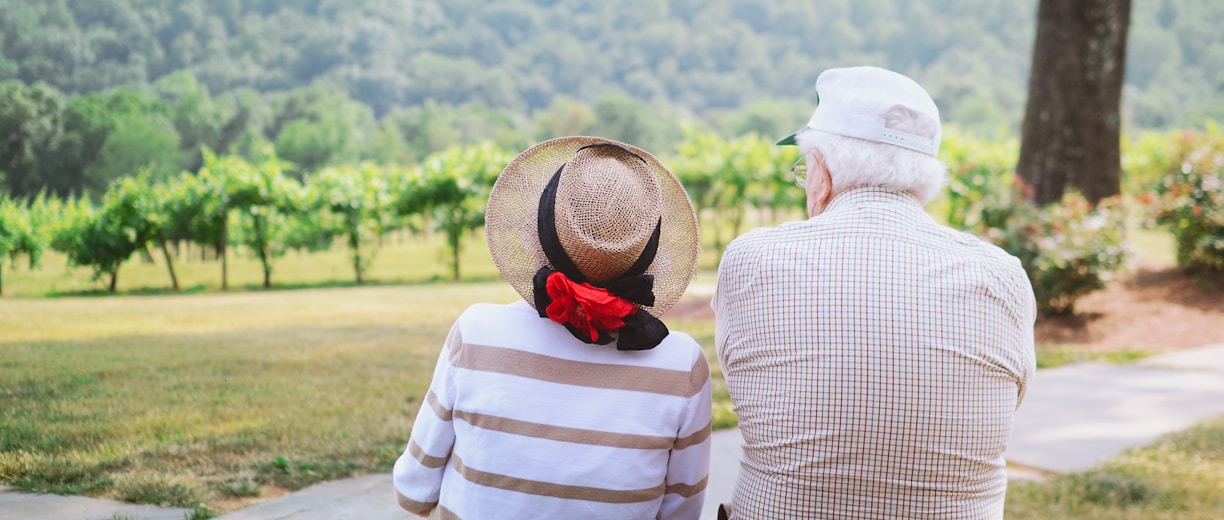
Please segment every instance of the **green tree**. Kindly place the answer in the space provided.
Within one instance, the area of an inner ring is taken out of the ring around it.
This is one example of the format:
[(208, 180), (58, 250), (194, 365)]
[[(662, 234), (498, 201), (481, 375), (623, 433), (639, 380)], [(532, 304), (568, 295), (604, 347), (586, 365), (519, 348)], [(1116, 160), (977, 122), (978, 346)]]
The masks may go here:
[(18, 196), (31, 196), (49, 187), (51, 172), (46, 171), (52, 166), (47, 161), (47, 155), (57, 147), (62, 136), (61, 116), (64, 103), (61, 93), (41, 82), (29, 88), (19, 81), (11, 80), (0, 83), (0, 189), (5, 189)]
[(231, 208), (230, 179), (251, 167), (245, 160), (236, 155), (220, 156), (205, 148), (203, 152), (203, 167), (194, 175), (184, 175), (173, 193), (170, 213), (171, 236), (183, 236), (200, 244), (213, 247), (221, 261), (221, 290), (228, 290), (228, 267), (229, 215)]
[(638, 146), (648, 150), (655, 149), (665, 149), (670, 140), (662, 121), (649, 106), (625, 94), (609, 94), (600, 98), (594, 108), (596, 119), (595, 128), (598, 135)]
[(202, 164), (202, 146), (224, 153), (235, 136), (225, 135), (235, 130), (226, 128), (238, 114), (230, 114), (229, 107), (222, 103), (215, 103), (206, 86), (200, 84), (189, 71), (177, 71), (158, 80), (155, 85), (156, 91), (161, 98), (174, 107), (171, 120), (178, 135), (182, 158), (180, 163), (187, 171), (196, 171)]
[(674, 171), (688, 192), (700, 219), (704, 219), (706, 229), (713, 231), (714, 248), (720, 254), (730, 237), (739, 235), (747, 211), (753, 204), (754, 197), (758, 206), (778, 203), (790, 208), (798, 199), (796, 194), (803, 191), (787, 181), (793, 154), (780, 150), (769, 141), (754, 134), (728, 141), (712, 133), (689, 127), (685, 131), (685, 140), (678, 144)]
[(149, 170), (153, 179), (165, 179), (179, 172), (179, 138), (171, 120), (171, 107), (163, 101), (130, 89), (120, 89), (108, 94), (92, 94), (76, 98), (69, 102), (63, 113), (63, 138), (49, 159), (56, 176), (57, 193), (103, 192), (114, 179)]
[[(4, 261), (6, 258), (11, 268), (16, 269), (17, 259), (22, 255), (27, 255), (29, 268), (34, 269), (39, 265), (43, 249), (46, 245), (45, 236), (37, 229), (29, 207), (25, 204), (0, 193), (0, 275), (2, 275)], [(3, 293), (2, 276), (0, 276), (0, 297)]]
[(182, 171), (179, 166), (180, 150), (179, 138), (172, 123), (163, 116), (147, 114), (123, 114), (115, 118), (99, 153), (98, 160), (88, 167), (86, 174), (91, 186), (107, 185), (117, 179), (132, 176), (142, 171), (147, 171), (154, 182), (163, 181)]
[(450, 148), (427, 157), (422, 166), (422, 175), (420, 183), (402, 191), (396, 206), (402, 216), (421, 211), (429, 211), (437, 230), (444, 232), (449, 253), (452, 279), (456, 281), (461, 279), (460, 258), (462, 239), (465, 234), (483, 226), (485, 205), (496, 177), (514, 155), (487, 142), (486, 144)]
[(307, 207), (331, 214), (332, 219), (320, 218), (326, 222), (334, 221), (335, 225), (324, 232), (346, 236), (357, 285), (363, 283), (365, 273), (373, 256), (374, 239), (379, 236), (389, 227), (395, 201), (390, 190), (390, 185), (384, 171), (373, 163), (363, 163), (359, 165), (327, 168), (308, 181)]
[(506, 111), (490, 109), (480, 104), (472, 103), (459, 106), (449, 106), (427, 101), (422, 105), (392, 112), (383, 119), (382, 125), (387, 132), (394, 131), (402, 140), (406, 149), (400, 151), (401, 163), (420, 161), (429, 155), (453, 146), (489, 142), (493, 142), (504, 148), (517, 149), (527, 145), (526, 134), (520, 130), (521, 124), (514, 115)]
[(107, 277), (107, 290), (112, 293), (116, 292), (119, 268), (134, 253), (145, 249), (148, 243), (158, 235), (158, 200), (146, 173), (136, 177), (124, 177), (113, 182), (104, 195), (100, 209), (95, 211), (85, 210), (72, 219), (74, 225), (60, 236), (57, 240), (73, 265), (92, 268), (95, 281)]
[(354, 162), (364, 155), (368, 143), (374, 136), (376, 125), (370, 108), (348, 98), (346, 94), (332, 86), (318, 83), (310, 88), (293, 91), (281, 103), (268, 135), (275, 144), (278, 154), (299, 167), (302, 174), (314, 172), (325, 166)]
[(587, 135), (597, 135), (597, 118), (593, 109), (585, 104), (566, 97), (559, 97), (554, 99), (547, 110), (537, 112), (535, 116), (535, 137), (537, 141), (541, 141), (557, 137)]
[(236, 240), (247, 247), (260, 261), (263, 271), (263, 288), (271, 288), (272, 258), (285, 254), (286, 244), (283, 239), (287, 217), (300, 209), (301, 186), (284, 174), (284, 165), (277, 156), (275, 150), (268, 149), (262, 163), (255, 165), (236, 163), (238, 167), (228, 170), (226, 182), (227, 208), (241, 219)]

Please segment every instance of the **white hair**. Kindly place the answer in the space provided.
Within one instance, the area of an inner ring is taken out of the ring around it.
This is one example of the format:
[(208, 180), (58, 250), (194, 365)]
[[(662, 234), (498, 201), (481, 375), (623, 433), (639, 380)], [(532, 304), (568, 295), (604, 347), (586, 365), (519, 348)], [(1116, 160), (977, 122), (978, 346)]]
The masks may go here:
[(797, 134), (796, 138), (800, 151), (805, 154), (814, 149), (820, 151), (832, 179), (832, 193), (837, 194), (847, 189), (860, 186), (882, 186), (893, 190), (911, 192), (924, 206), (936, 197), (946, 183), (947, 165), (936, 157), (890, 144), (879, 143), (830, 133), (818, 130), (808, 129)]

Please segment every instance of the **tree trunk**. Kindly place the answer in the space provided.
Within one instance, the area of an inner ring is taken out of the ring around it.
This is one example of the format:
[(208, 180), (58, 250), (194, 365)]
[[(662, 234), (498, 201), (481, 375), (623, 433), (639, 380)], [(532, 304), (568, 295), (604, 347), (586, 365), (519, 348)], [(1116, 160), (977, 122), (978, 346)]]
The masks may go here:
[(452, 256), (452, 279), (456, 282), (460, 281), (460, 253), (463, 231), (461, 210), (454, 208), (450, 216), (450, 221), (446, 223), (447, 240), (451, 250)]
[(260, 259), (264, 275), (263, 288), (267, 289), (271, 289), (270, 276), (270, 256), (267, 244), (268, 240), (266, 236), (266, 226), (262, 218), (256, 217), (253, 221), (256, 235), (257, 243), (256, 249)]
[(360, 243), (358, 232), (355, 231), (349, 234), (350, 246), (353, 257), (353, 264), (355, 272), (356, 284), (360, 285), (363, 283), (362, 260), (361, 256)]
[(270, 289), (271, 287), (270, 277), (271, 271), (267, 252), (266, 248), (261, 248), (260, 251), (261, 261), (263, 265), (263, 272), (264, 274), (263, 289)]
[(453, 281), (458, 282), (461, 276), (460, 269), (460, 258), (461, 236), (460, 234), (459, 238), (454, 240), (452, 246), (452, 275)]
[(221, 260), (222, 274), (221, 287), (223, 291), (228, 289), (227, 241), (228, 243), (227, 229), (228, 217), (223, 217), (221, 224), (220, 242), (217, 245), (219, 255)]
[(1085, 0), (1074, 2), (1059, 0), (1040, 0), (1038, 22), (1017, 173), (1032, 190), (1033, 201), (1042, 205), (1057, 202), (1068, 188), (1076, 188), (1093, 203), (1120, 193), (1120, 100), (1124, 77), (1126, 44), (1132, 0)]
[(179, 291), (180, 287), (178, 282), (170, 252), (166, 242), (164, 239), (159, 239), (159, 243), (166, 263), (172, 283), (172, 290)]
[(115, 294), (117, 286), (117, 277), (118, 269), (117, 267), (112, 271), (110, 273), (110, 280), (108, 286), (108, 291)]

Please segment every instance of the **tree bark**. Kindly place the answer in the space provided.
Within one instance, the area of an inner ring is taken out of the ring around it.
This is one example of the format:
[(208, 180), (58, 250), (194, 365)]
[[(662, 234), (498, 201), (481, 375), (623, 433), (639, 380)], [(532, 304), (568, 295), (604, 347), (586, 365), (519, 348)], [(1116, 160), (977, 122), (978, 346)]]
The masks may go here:
[(227, 229), (228, 217), (223, 215), (221, 222), (221, 227), (220, 240), (217, 246), (221, 262), (222, 272), (221, 288), (223, 291), (228, 289), (227, 241), (228, 243)]
[(167, 245), (167, 242), (163, 239), (159, 239), (159, 241), (172, 283), (172, 290), (176, 291), (180, 291), (179, 283), (175, 272), (171, 254)]
[(350, 247), (352, 254), (353, 263), (357, 285), (361, 285), (363, 283), (362, 260), (359, 237), (358, 232), (354, 230), (349, 234)]
[(1068, 188), (1078, 189), (1092, 203), (1120, 193), (1120, 103), (1125, 67), (1125, 52), (1132, 0), (1040, 0), (1037, 29), (1017, 173), (1032, 190), (1033, 201), (1041, 205), (1057, 202)]
[(271, 289), (270, 274), (270, 252), (268, 246), (268, 239), (266, 235), (266, 226), (262, 218), (256, 217), (253, 221), (258, 244), (257, 250), (263, 269), (264, 278), (263, 283), (263, 288), (267, 289)]

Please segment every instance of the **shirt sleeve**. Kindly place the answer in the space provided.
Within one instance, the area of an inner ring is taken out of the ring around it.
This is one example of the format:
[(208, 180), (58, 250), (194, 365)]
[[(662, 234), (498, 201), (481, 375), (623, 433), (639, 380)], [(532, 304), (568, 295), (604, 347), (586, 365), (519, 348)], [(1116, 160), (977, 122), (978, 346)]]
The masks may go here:
[(440, 354), (429, 390), (415, 419), (408, 444), (404, 452), (395, 463), (393, 470), (393, 480), (399, 505), (408, 511), (421, 516), (429, 515), (438, 504), (443, 477), (455, 439), (452, 417), (455, 399), (451, 358), (461, 347), (462, 339), (457, 322), (452, 328)]
[(664, 497), (658, 516), (661, 520), (678, 519), (699, 519), (704, 504), (709, 473), (711, 442), (711, 387), (708, 362), (701, 348), (696, 346), (697, 356), (692, 371), (691, 383), (694, 393), (688, 400), (675, 443), (670, 452)]
[(711, 302), (715, 320), (715, 346), (719, 362), (725, 372), (731, 365), (728, 358), (728, 346), (738, 340), (742, 340), (745, 331), (739, 327), (742, 323), (736, 320), (741, 315), (737, 310), (743, 306), (749, 295), (745, 293), (756, 283), (757, 271), (753, 266), (758, 260), (759, 254), (756, 248), (743, 242), (744, 236), (735, 240), (728, 246), (719, 262), (715, 292)]

